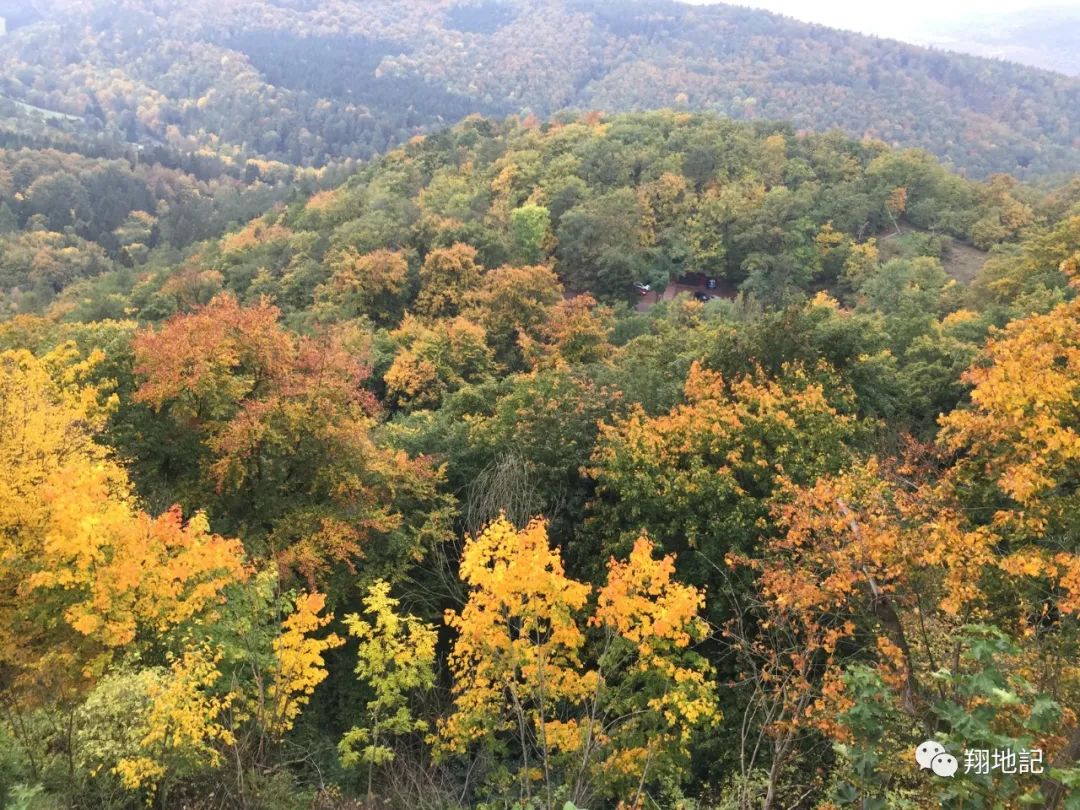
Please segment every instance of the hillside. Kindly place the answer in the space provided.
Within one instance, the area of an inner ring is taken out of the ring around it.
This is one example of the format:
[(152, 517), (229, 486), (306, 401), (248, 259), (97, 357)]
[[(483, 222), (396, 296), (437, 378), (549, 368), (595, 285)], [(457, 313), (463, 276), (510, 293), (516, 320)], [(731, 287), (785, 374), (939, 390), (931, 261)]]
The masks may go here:
[(691, 7), (663, 0), (482, 0), (447, 0), (344, 2), (201, 0), (180, 4), (127, 0), (40, 0), (0, 44), (0, 93), (31, 105), (84, 118), (89, 131), (125, 140), (190, 150), (206, 149), (240, 158), (258, 156), (311, 166), (346, 157), (364, 157), (473, 112), (496, 116), (531, 111), (543, 118), (565, 107), (614, 111), (671, 107), (713, 111), (732, 118), (785, 120), (798, 129), (841, 128), (852, 135), (928, 149), (959, 170), (979, 177), (998, 171), (1033, 177), (1070, 171), (1080, 162), (1080, 81), (1017, 65), (935, 51), (801, 23), (771, 14), (728, 6)]
[(32, 810), (869, 810), (941, 807), (1073, 810), (1080, 779), (1080, 163), (1080, 80), (999, 61), (934, 52), (734, 7), (639, 0), (0, 0), (0, 808)]
[[(698, 114), (665, 112), (568, 119), (544, 125), (470, 118), (458, 126), (414, 141), (365, 167), (340, 186), (271, 212), (221, 241), (198, 248), (197, 263), (182, 266), (190, 281), (194, 268), (214, 274), (219, 286), (247, 299), (269, 294), (285, 311), (306, 317), (320, 311), (342, 257), (387, 249), (406, 251), (414, 263), (435, 249), (468, 243), (482, 266), (492, 268), (517, 261), (550, 264), (569, 290), (612, 302), (636, 299), (634, 283), (649, 283), (657, 290), (685, 275), (712, 277), (770, 304), (783, 304), (819, 289), (853, 292), (850, 261), (877, 237), (890, 256), (931, 256), (946, 260), (969, 244), (982, 251), (1013, 242), (1043, 218), (1041, 198), (1004, 177), (980, 184), (951, 174), (924, 153), (828, 135), (799, 135), (785, 125), (734, 122)], [(182, 301), (172, 265), (158, 263), (156, 281), (148, 266), (139, 276), (137, 313), (160, 318)], [(99, 285), (76, 285), (63, 300), (100, 315), (110, 309), (96, 294), (114, 283), (111, 276)], [(390, 309), (410, 308), (412, 298), (406, 286)], [(456, 288), (467, 282), (447, 277), (445, 284)], [(129, 300), (115, 310), (117, 318), (133, 304)]]
[[(525, 809), (907, 807), (1055, 805), (1077, 779), (1080, 583), (1076, 434), (1080, 363), (1080, 183), (1044, 196), (1003, 176), (976, 183), (949, 172), (924, 152), (773, 124), (670, 111), (533, 120), (472, 118), (388, 152), (337, 185), (281, 203), (229, 233), (67, 281), (42, 316), (21, 313), (0, 323), (0, 691), (0, 804), (29, 807), (189, 810)], [(929, 725), (953, 752), (985, 740), (1057, 763), (1045, 777), (928, 779), (910, 759)], [(48, 241), (74, 232), (59, 204), (34, 214), (15, 238)], [(65, 175), (91, 181), (107, 168), (95, 163), (65, 165)], [(694, 294), (655, 300), (670, 282)], [(30, 275), (52, 266), (31, 256)]]

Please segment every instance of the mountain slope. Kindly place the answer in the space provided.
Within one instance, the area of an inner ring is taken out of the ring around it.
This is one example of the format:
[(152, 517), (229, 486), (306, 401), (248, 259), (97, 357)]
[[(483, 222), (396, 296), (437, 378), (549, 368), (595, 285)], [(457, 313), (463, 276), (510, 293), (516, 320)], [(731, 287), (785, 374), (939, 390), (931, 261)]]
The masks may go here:
[(977, 176), (999, 171), (1031, 176), (1068, 172), (1080, 163), (1080, 81), (1018, 65), (940, 52), (816, 26), (763, 12), (728, 6), (693, 7), (664, 0), (443, 0), (347, 2), (343, 0), (195, 0), (182, 4), (134, 0), (41, 0), (34, 6), (42, 18), (0, 39), (0, 93), (39, 107), (87, 117), (90, 126), (124, 138), (316, 164), (346, 156), (363, 157), (471, 112), (497, 115), (530, 111), (545, 117), (565, 107), (613, 111), (668, 107), (712, 110), (735, 118), (784, 120), (806, 129), (842, 128), (851, 134), (928, 149), (956, 168)]
[[(217, 243), (201, 245), (195, 258), (179, 267), (147, 265), (140, 275), (107, 276), (64, 293), (61, 308), (83, 318), (115, 311), (159, 319), (222, 288), (248, 301), (269, 295), (291, 318), (333, 319), (340, 297), (364, 300), (363, 314), (382, 320), (395, 310), (421, 307), (409, 294), (404, 276), (394, 283), (397, 298), (352, 292), (353, 276), (369, 279), (380, 274), (357, 257), (398, 250), (415, 263), (436, 250), (466, 243), (478, 262), (489, 269), (520, 262), (550, 266), (572, 292), (587, 292), (604, 302), (639, 301), (634, 283), (650, 283), (657, 291), (679, 278), (713, 277), (726, 291), (743, 290), (765, 304), (782, 304), (826, 288), (849, 291), (862, 252), (877, 253), (873, 236), (879, 233), (882, 255), (925, 255), (948, 260), (956, 242), (983, 250), (1012, 242), (1041, 219), (1039, 202), (1007, 178), (979, 184), (948, 173), (929, 156), (830, 134), (799, 136), (783, 125), (738, 123), (703, 114), (657, 112), (601, 117), (587, 115), (575, 122), (536, 125), (471, 118), (369, 163), (342, 185), (273, 211)], [(432, 288), (451, 298), (468, 287), (468, 273), (451, 274)]]

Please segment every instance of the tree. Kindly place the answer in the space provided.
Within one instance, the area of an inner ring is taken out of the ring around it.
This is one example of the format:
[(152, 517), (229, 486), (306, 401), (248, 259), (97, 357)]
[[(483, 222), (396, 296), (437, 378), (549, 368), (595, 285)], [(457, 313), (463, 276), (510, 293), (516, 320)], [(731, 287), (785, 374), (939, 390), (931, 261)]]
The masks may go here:
[(972, 285), (977, 301), (1011, 304), (1018, 309), (1020, 314), (1036, 311), (1045, 311), (1058, 302), (1056, 294), (1067, 286), (1068, 279), (1062, 268), (1080, 249), (1080, 216), (1067, 216), (1051, 228), (1033, 230), (1019, 245), (996, 250), (994, 255), (990, 256)]
[(726, 276), (730, 278), (735, 274), (728, 272), (728, 251), (731, 240), (731, 231), (741, 207), (759, 204), (764, 188), (751, 187), (744, 189), (727, 187), (709, 190), (695, 200), (685, 226), (686, 234), (691, 250), (691, 260), (694, 270), (714, 276)]
[(901, 233), (897, 218), (902, 216), (906, 213), (907, 205), (907, 187), (900, 186), (892, 190), (886, 199), (885, 208), (896, 230), (897, 236)]
[(601, 361), (614, 349), (610, 341), (612, 336), (614, 317), (611, 308), (599, 305), (588, 293), (560, 301), (546, 313), (546, 318), (537, 326), (535, 338), (528, 335), (519, 335), (519, 342), (526, 360), (535, 368), (581, 365)]
[(942, 440), (947, 450), (964, 453), (954, 472), (958, 485), (979, 505), (992, 510), (996, 531), (1014, 533), (1017, 541), (1059, 536), (1069, 549), (1080, 528), (1075, 519), (1077, 505), (1075, 489), (1069, 484), (1080, 469), (1080, 449), (1076, 442), (1077, 422), (1076, 399), (1080, 378), (1080, 304), (1075, 300), (1059, 305), (1048, 313), (1013, 322), (992, 336), (985, 349), (985, 363), (975, 365), (963, 376), (971, 390), (971, 405), (941, 417)]
[[(1074, 723), (1068, 710), (1077, 681), (1063, 667), (1062, 653), (1076, 642), (1073, 631), (1041, 640), (1029, 623), (1044, 621), (1026, 597), (1023, 577), (1059, 577), (1064, 590), (1060, 616), (1076, 612), (1068, 574), (1050, 570), (1024, 550), (1002, 553), (999, 539), (989, 527), (974, 525), (946, 481), (918, 481), (872, 460), (845, 475), (821, 478), (811, 487), (797, 488), (776, 513), (783, 533), (768, 544), (762, 563), (749, 563), (761, 571), (760, 584), (769, 606), (767, 622), (787, 625), (803, 641), (773, 674), (775, 689), (789, 690), (784, 700), (803, 707), (801, 714), (786, 712), (789, 724), (812, 727), (841, 743), (857, 777), (837, 787), (838, 794), (882, 802), (888, 784), (900, 785), (929, 802), (950, 797), (1011, 796), (1029, 801), (1055, 787), (991, 776), (953, 788), (918, 779), (894, 763), (902, 751), (924, 739), (981, 740), (1016, 750), (1041, 746), (1059, 754), (1060, 779), (1074, 779)], [(1002, 573), (1013, 579), (1003, 589)]]
[(250, 575), (240, 542), (213, 534), (203, 513), (185, 522), (178, 506), (155, 518), (138, 509), (126, 474), (93, 439), (93, 430), (100, 428), (109, 406), (100, 404), (98, 391), (79, 382), (100, 356), (79, 363), (71, 346), (63, 346), (39, 360), (24, 350), (0, 354), (0, 457), (5, 471), (0, 489), (0, 524), (4, 540), (0, 578), (4, 606), (0, 623), (4, 645), (5, 689), (14, 695), (44, 687), (58, 702), (90, 685), (122, 649), (157, 642), (158, 638), (194, 622), (212, 620), (229, 587), (242, 582)]
[(323, 656), (325, 652), (346, 643), (341, 637), (332, 632), (321, 638), (314, 638), (312, 634), (328, 625), (333, 618), (332, 614), (320, 616), (325, 606), (325, 596), (319, 593), (299, 594), (293, 601), (292, 611), (283, 620), (280, 634), (271, 642), (274, 655), (273, 677), (266, 689), (266, 704), (259, 707), (258, 724), (272, 735), (279, 737), (291, 729), (303, 706), (307, 704), (317, 685), (327, 677)]
[(449, 248), (434, 249), (428, 254), (420, 268), (420, 291), (414, 305), (417, 314), (430, 318), (454, 316), (461, 311), (468, 294), (479, 286), (483, 269), (476, 262), (477, 253), (474, 247), (458, 243)]
[(403, 409), (436, 408), (445, 396), (466, 384), (478, 382), (486, 378), (495, 368), (493, 353), (487, 344), (485, 329), (464, 317), (438, 320), (429, 325), (408, 315), (390, 336), (400, 347), (384, 377), (389, 402)]
[(57, 232), (63, 231), (67, 227), (80, 227), (88, 224), (93, 215), (90, 199), (86, 189), (75, 176), (65, 173), (58, 173), (38, 178), (26, 191), (26, 203), (30, 214), (40, 214), (46, 218), (49, 230)]
[[(703, 591), (675, 580), (675, 555), (654, 557), (655, 545), (643, 534), (624, 561), (609, 559), (605, 584), (598, 591), (596, 610), (588, 622), (602, 632), (603, 639), (597, 665), (603, 685), (594, 698), (583, 744), (583, 760), (595, 756), (596, 779), (610, 795), (629, 799), (631, 807), (641, 803), (645, 786), (658, 781), (679, 783), (687, 773), (696, 735), (712, 727), (720, 718), (712, 670), (706, 659), (691, 648), (705, 639), (711, 629), (699, 613), (706, 605)], [(587, 797), (582, 795), (573, 797), (577, 802)]]
[(584, 607), (591, 587), (566, 577), (559, 554), (549, 547), (544, 522), (535, 520), (520, 532), (502, 518), (468, 541), (462, 555), (460, 576), (469, 588), (469, 598), (461, 612), (447, 611), (446, 623), (458, 633), (448, 662), (454, 677), (454, 710), (438, 727), (443, 750), (462, 753), (477, 743), (493, 748), (509, 737), (519, 769), (513, 774), (521, 800), (531, 801), (535, 781), (541, 781), (547, 793), (546, 804), (551, 807), (553, 758), (577, 748), (577, 742), (565, 733), (567, 724), (597, 687), (597, 673), (583, 670), (581, 655), (586, 638), (576, 616)]
[(818, 664), (817, 676), (803, 671), (796, 683), (815, 708), (802, 715), (832, 738), (843, 740), (860, 779), (841, 787), (845, 795), (880, 799), (888, 783), (905, 779), (881, 752), (927, 736), (1008, 748), (1044, 748), (1054, 767), (1047, 780), (1025, 784), (1006, 775), (988, 774), (943, 792), (925, 783), (909, 786), (918, 795), (976, 800), (983, 795), (1055, 807), (1076, 779), (1080, 736), (1073, 711), (1080, 677), (1072, 663), (1077, 642), (1075, 617), (1080, 609), (1080, 556), (1076, 551), (1075, 494), (1065, 483), (1075, 477), (1074, 439), (1078, 311), (1074, 301), (1008, 326), (989, 341), (984, 358), (964, 375), (972, 387), (971, 404), (941, 418), (940, 447), (886, 465), (872, 460), (843, 475), (821, 477), (811, 486), (796, 487), (775, 509), (782, 534), (770, 542), (758, 567), (770, 623), (792, 626)]
[(647, 271), (647, 263), (641, 241), (639, 201), (630, 189), (623, 188), (588, 201), (563, 214), (558, 227), (558, 268), (569, 289), (578, 292), (591, 291), (603, 300), (628, 298), (632, 291), (632, 284), (644, 278)]
[(338, 747), (342, 764), (347, 768), (363, 761), (368, 767), (368, 796), (371, 801), (374, 772), (377, 767), (393, 762), (396, 753), (389, 743), (394, 736), (427, 731), (428, 722), (414, 716), (408, 703), (411, 693), (430, 690), (434, 687), (437, 632), (434, 627), (411, 615), (400, 616), (397, 612), (400, 601), (390, 596), (390, 585), (383, 580), (370, 585), (363, 600), (365, 619), (358, 614), (349, 614), (344, 620), (350, 636), (359, 640), (355, 673), (374, 695), (365, 705), (365, 723), (354, 727), (344, 735)]
[[(528, 486), (527, 500), (533, 507), (532, 514), (546, 514), (560, 538), (578, 528), (591, 487), (582, 470), (588, 461), (597, 437), (599, 422), (614, 411), (622, 412), (620, 392), (614, 388), (599, 384), (578, 369), (554, 368), (516, 377), (491, 407), (470, 415), (467, 421), (467, 451), (472, 458), (477, 453), (484, 463), (478, 475), (469, 476), (462, 484), (474, 492), (473, 481), (486, 479), (484, 471), (509, 458), (517, 459)], [(489, 503), (489, 509), (483, 511), (482, 524), (497, 517), (499, 509), (511, 509), (510, 503)]]
[(693, 735), (709, 727), (719, 717), (711, 670), (703, 658), (688, 649), (707, 634), (707, 626), (698, 614), (705, 601), (702, 592), (674, 580), (674, 556), (655, 559), (649, 538), (640, 537), (626, 562), (611, 559), (591, 617), (584, 617), (591, 586), (567, 578), (558, 552), (550, 548), (544, 522), (536, 519), (519, 531), (501, 517), (465, 543), (460, 576), (470, 588), (464, 609), (447, 613), (447, 623), (458, 632), (449, 660), (454, 677), (454, 711), (439, 724), (439, 751), (461, 754), (476, 744), (507, 753), (521, 766), (514, 775), (519, 797), (551, 809), (567, 798), (577, 804), (601, 794), (639, 805), (646, 787), (680, 782), (686, 772)]
[(550, 224), (550, 214), (547, 208), (529, 203), (512, 211), (510, 217), (510, 226), (514, 249), (514, 260), (529, 264), (537, 264), (542, 260), (547, 252), (547, 244), (551, 239)]
[(388, 325), (396, 323), (400, 319), (403, 305), (402, 297), (406, 287), (408, 272), (408, 263), (403, 253), (385, 250), (362, 255), (352, 248), (344, 248), (329, 260), (332, 274), (329, 280), (316, 290), (316, 300), (338, 319), (352, 319), (365, 314), (378, 324)]
[(639, 406), (626, 417), (603, 426), (587, 472), (598, 484), (593, 519), (612, 549), (623, 548), (644, 528), (665, 551), (679, 551), (702, 584), (711, 578), (708, 566), (701, 568), (695, 551), (715, 562), (734, 549), (748, 551), (754, 546), (770, 501), (786, 478), (811, 482), (817, 475), (843, 466), (849, 454), (845, 444), (856, 434), (852, 418), (838, 411), (830, 402), (823, 387), (804, 368), (787, 368), (774, 380), (759, 372), (729, 381), (695, 361), (685, 383), (684, 402), (667, 413), (651, 419)]
[(503, 266), (485, 274), (481, 287), (469, 298), (469, 315), (486, 330), (487, 338), (501, 361), (512, 367), (520, 362), (516, 357), (519, 341), (535, 335), (548, 318), (549, 310), (562, 300), (563, 289), (555, 274), (549, 267), (538, 265), (522, 267)]
[(167, 673), (158, 673), (145, 684), (145, 719), (139, 718), (143, 734), (138, 743), (138, 754), (120, 758), (112, 768), (128, 790), (145, 790), (151, 799), (165, 780), (172, 780), (202, 765), (213, 767), (220, 765), (222, 756), (217, 746), (235, 744), (235, 737), (222, 723), (236, 696), (232, 691), (223, 697), (214, 694), (212, 690), (222, 676), (218, 668), (220, 657), (204, 646), (192, 646), (185, 649), (182, 655), (173, 659)]
[(174, 426), (176, 437), (160, 461), (187, 497), (202, 499), (217, 517), (240, 533), (251, 549), (275, 559), (285, 572), (296, 571), (311, 583), (336, 577), (339, 588), (358, 560), (365, 559), (372, 572), (391, 576), (444, 531), (437, 526), (446, 514), (431, 504), (442, 500), (435, 490), (439, 474), (426, 460), (412, 460), (378, 446), (370, 436), (379, 408), (362, 386), (369, 369), (349, 348), (356, 336), (347, 329), (301, 339), (279, 325), (277, 309), (265, 302), (243, 308), (233, 297), (222, 294), (201, 310), (172, 319), (156, 330), (148, 329), (134, 339), (135, 366), (140, 385), (134, 396)]

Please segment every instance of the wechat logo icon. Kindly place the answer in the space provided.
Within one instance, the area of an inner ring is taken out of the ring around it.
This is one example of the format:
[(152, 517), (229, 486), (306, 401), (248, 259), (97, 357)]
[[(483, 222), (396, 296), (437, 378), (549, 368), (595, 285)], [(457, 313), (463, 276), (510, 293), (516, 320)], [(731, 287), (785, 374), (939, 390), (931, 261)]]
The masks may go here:
[(915, 759), (922, 770), (930, 770), (939, 777), (952, 777), (958, 771), (958, 762), (956, 758), (947, 752), (942, 744), (929, 739), (917, 747), (915, 751)]

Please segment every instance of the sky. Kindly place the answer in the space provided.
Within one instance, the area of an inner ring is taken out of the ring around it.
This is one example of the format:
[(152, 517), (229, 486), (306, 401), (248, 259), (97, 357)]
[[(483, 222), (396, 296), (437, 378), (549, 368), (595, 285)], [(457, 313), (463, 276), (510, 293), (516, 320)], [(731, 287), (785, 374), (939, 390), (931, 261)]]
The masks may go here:
[[(833, 27), (902, 39), (917, 40), (920, 33), (938, 24), (973, 19), (981, 16), (1022, 11), (1037, 6), (1080, 8), (1080, 0), (1049, 0), (1045, 2), (1017, 0), (905, 0), (901, 3), (877, 2), (870, 0), (726, 0), (732, 4), (763, 8), (802, 20), (819, 23)], [(715, 0), (684, 0), (699, 5), (707, 4)]]

